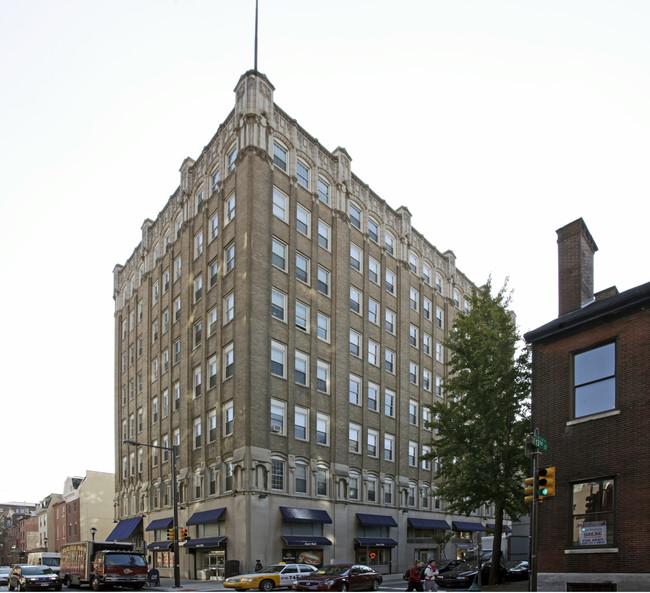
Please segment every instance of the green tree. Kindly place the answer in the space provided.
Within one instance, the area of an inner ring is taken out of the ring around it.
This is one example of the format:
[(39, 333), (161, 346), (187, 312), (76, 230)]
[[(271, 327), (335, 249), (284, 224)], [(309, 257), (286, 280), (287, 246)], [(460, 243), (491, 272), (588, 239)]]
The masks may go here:
[(528, 511), (522, 496), (522, 478), (530, 463), (525, 454), (525, 438), (529, 431), (530, 357), (528, 348), (521, 343), (514, 316), (508, 309), (511, 297), (506, 295), (507, 284), (493, 297), (490, 278), (485, 286), (473, 290), (470, 311), (457, 317), (445, 345), (449, 352), (448, 376), (443, 385), (447, 401), (433, 404), (431, 427), (437, 429), (428, 458), (439, 460), (437, 492), (447, 503), (450, 511), (468, 516), (483, 504), (495, 505), (495, 522), (493, 552), (493, 570), (490, 575), (490, 584), (497, 579), (496, 565), (501, 557), (501, 539), (504, 514), (515, 520)]

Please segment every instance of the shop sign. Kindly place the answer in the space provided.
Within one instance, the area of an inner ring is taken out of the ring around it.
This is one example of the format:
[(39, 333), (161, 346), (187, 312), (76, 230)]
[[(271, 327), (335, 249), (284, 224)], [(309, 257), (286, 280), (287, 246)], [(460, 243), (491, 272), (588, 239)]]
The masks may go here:
[(580, 527), (579, 541), (580, 545), (590, 546), (591, 545), (607, 545), (607, 521), (601, 521), (599, 522), (583, 522)]

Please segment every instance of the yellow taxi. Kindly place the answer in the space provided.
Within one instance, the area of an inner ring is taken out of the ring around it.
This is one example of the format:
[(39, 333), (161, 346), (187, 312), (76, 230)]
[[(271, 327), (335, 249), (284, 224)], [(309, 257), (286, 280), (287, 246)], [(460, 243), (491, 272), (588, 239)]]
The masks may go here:
[(227, 588), (234, 589), (240, 591), (252, 589), (257, 589), (268, 592), (277, 587), (281, 587), (290, 588), (295, 579), (307, 577), (317, 571), (317, 567), (306, 564), (299, 564), (281, 563), (267, 566), (256, 572), (248, 574), (243, 574), (227, 578), (222, 584)]

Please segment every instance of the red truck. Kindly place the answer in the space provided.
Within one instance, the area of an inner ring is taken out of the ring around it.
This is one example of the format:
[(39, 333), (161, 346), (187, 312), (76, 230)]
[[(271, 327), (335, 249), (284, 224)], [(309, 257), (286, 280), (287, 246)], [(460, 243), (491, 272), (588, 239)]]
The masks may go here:
[(126, 542), (117, 542), (86, 541), (61, 545), (60, 577), (68, 588), (88, 584), (93, 590), (98, 591), (105, 587), (109, 589), (116, 587), (129, 587), (135, 589), (140, 589), (147, 583), (148, 569), (146, 560), (143, 554), (136, 552), (134, 544)]

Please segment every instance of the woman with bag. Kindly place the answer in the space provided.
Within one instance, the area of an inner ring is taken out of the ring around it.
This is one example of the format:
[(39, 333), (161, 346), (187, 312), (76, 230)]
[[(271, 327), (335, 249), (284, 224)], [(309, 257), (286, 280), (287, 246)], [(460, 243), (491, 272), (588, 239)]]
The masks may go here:
[(436, 567), (435, 560), (432, 559), (429, 564), (425, 570), (424, 587), (424, 591), (438, 591), (437, 584), (435, 578), (439, 573)]

